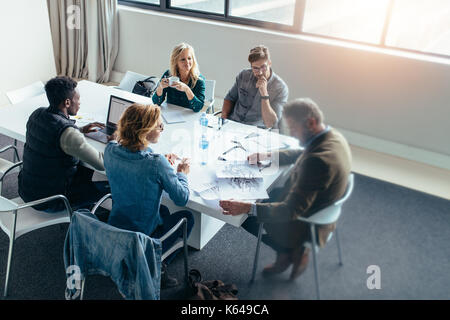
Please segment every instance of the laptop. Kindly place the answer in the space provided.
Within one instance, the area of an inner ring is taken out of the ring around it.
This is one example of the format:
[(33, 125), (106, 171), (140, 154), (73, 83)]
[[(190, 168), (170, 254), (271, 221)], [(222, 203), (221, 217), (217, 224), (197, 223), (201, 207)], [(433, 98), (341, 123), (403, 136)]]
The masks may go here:
[(112, 135), (115, 131), (117, 129), (117, 125), (120, 118), (123, 113), (130, 105), (135, 102), (126, 99), (111, 95), (108, 109), (108, 113), (107, 118), (106, 127), (99, 130), (95, 132), (91, 132), (84, 135), (90, 138), (103, 143), (108, 143), (108, 136)]

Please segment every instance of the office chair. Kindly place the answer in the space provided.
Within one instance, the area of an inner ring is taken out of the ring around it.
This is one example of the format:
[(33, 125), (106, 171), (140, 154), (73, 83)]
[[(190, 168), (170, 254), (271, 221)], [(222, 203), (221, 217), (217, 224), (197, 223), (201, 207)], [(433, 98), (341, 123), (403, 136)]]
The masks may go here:
[(16, 161), (20, 161), (20, 159), (17, 148), (13, 145), (9, 145), (2, 148), (0, 148), (0, 154), (9, 150), (13, 150), (14, 152), (14, 158), (13, 162), (7, 160), (2, 158), (0, 158), (0, 197), (2, 193), (2, 190), (3, 180), (6, 175), (13, 172), (18, 172), (20, 164), (19, 165), (15, 165)]
[[(184, 261), (185, 283), (187, 289), (188, 279), (188, 260), (187, 237), (187, 219), (183, 218), (170, 230), (158, 239), (162, 244), (165, 240), (179, 229), (183, 227), (183, 239), (178, 241), (168, 250), (161, 256), (161, 262), (178, 249), (184, 247)], [(100, 228), (101, 232), (105, 232), (105, 234), (113, 232), (117, 233), (118, 232), (126, 232), (130, 233), (131, 231), (119, 229), (108, 225), (100, 221), (96, 221), (96, 222)], [(99, 207), (99, 206), (108, 199), (111, 198), (111, 194), (107, 194), (99, 200), (90, 212), (93, 216)], [(86, 274), (83, 278), (82, 276), (81, 283), (80, 300), (83, 300), (86, 280), (86, 276), (88, 274), (93, 274), (86, 269)], [(89, 261), (89, 269), (96, 269), (95, 261)], [(89, 248), (90, 243), (83, 243), (83, 247)], [(110, 227), (110, 230), (102, 229), (102, 225)], [(98, 243), (95, 243), (92, 245), (97, 246), (102, 245)], [(103, 250), (107, 250), (106, 246)], [(111, 229), (115, 230), (113, 231)]]
[(122, 79), (119, 85), (120, 86), (115, 87), (115, 88), (130, 92), (132, 92), (133, 89), (137, 81), (141, 81), (149, 77), (149, 76), (144, 75), (131, 71), (127, 71), (125, 75)]
[[(20, 198), (16, 198), (10, 200), (0, 196), (0, 227), (6, 234), (9, 238), (9, 248), (5, 281), (4, 292), (4, 297), (7, 297), (10, 271), (15, 241), (24, 234), (52, 225), (64, 223), (69, 223), (72, 214), (72, 210), (68, 200), (64, 195), (56, 195), (50, 197), (26, 203)], [(33, 209), (32, 206), (49, 202), (56, 200), (60, 200), (64, 202), (65, 210), (54, 213), (47, 213)], [(13, 168), (20, 166), (23, 162), (15, 163)]]
[(25, 100), (44, 93), (45, 91), (44, 85), (41, 81), (37, 81), (32, 84), (22, 88), (7, 92), (6, 94), (11, 104), (16, 104)]
[[(353, 190), (354, 182), (354, 174), (349, 174), (348, 183), (346, 191), (343, 197), (331, 205), (317, 212), (308, 218), (298, 217), (295, 220), (307, 223), (310, 227), (312, 242), (306, 242), (304, 246), (311, 249), (313, 257), (314, 270), (315, 276), (315, 282), (317, 299), (320, 300), (319, 279), (319, 273), (317, 265), (317, 259), (316, 255), (319, 250), (316, 237), (316, 226), (332, 224), (338, 221), (341, 214), (342, 206), (344, 203), (350, 196)], [(263, 223), (260, 223), (259, 227), (257, 244), (253, 267), (252, 276), (250, 283), (254, 282), (256, 272), (263, 227)], [(337, 228), (334, 230), (338, 252), (339, 261), (339, 265), (343, 265), (341, 251)], [(332, 237), (332, 232), (328, 237), (327, 244)]]
[(216, 81), (214, 80), (205, 80), (205, 103), (208, 103), (208, 106), (206, 110), (207, 113), (214, 113), (214, 104), (215, 100), (214, 96), (215, 92), (215, 85)]

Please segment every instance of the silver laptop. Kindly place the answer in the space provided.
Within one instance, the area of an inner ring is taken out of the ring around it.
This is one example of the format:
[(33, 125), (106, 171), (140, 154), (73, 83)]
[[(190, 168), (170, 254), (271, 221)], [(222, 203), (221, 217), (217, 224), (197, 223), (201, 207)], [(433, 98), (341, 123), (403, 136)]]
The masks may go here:
[(111, 94), (108, 110), (107, 120), (106, 127), (98, 131), (85, 134), (86, 136), (90, 138), (106, 144), (108, 141), (107, 137), (114, 133), (117, 128), (117, 124), (120, 118), (123, 113), (130, 105), (135, 102), (112, 95)]

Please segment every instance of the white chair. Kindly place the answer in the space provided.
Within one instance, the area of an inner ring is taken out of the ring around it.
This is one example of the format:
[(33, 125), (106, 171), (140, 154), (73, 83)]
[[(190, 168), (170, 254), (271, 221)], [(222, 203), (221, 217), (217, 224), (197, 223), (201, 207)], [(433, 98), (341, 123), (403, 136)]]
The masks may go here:
[[(2, 193), (2, 187), (4, 176), (9, 173), (16, 172), (18, 172), (19, 168), (21, 164), (17, 165), (13, 162), (0, 158), (0, 197)], [(12, 145), (8, 145), (0, 149), (0, 153), (2, 153), (6, 151), (11, 149), (14, 150), (14, 161), (18, 160), (19, 162), (20, 160), (18, 152), (18, 151), (16, 147)]]
[(214, 104), (215, 100), (214, 96), (215, 92), (215, 85), (216, 81), (214, 80), (205, 80), (205, 103), (209, 104), (206, 110), (207, 113), (214, 113)]
[[(69, 223), (72, 212), (69, 202), (65, 196), (61, 195), (57, 195), (24, 204), (22, 198), (17, 198), (10, 200), (0, 196), (0, 228), (6, 233), (9, 238), (9, 248), (5, 281), (4, 292), (4, 297), (7, 296), (9, 276), (14, 247), (14, 243), (19, 237), (32, 231), (56, 224)], [(60, 199), (65, 205), (65, 210), (55, 213), (47, 213), (33, 209), (32, 206)]]
[(7, 92), (6, 94), (11, 103), (12, 104), (16, 104), (25, 100), (44, 93), (45, 91), (44, 85), (41, 81), (37, 81), (32, 84), (22, 88)]
[[(188, 260), (187, 237), (187, 219), (183, 218), (170, 230), (166, 233), (159, 239), (161, 243), (179, 229), (182, 228), (183, 232), (183, 238), (178, 241), (169, 249), (161, 256), (161, 262), (164, 261), (167, 257), (180, 248), (184, 248), (184, 261), (185, 283), (187, 289), (188, 281)], [(96, 211), (107, 199), (111, 198), (111, 194), (107, 194), (98, 201), (91, 211), (94, 216)], [(83, 300), (86, 278), (86, 274), (81, 280), (81, 291), (79, 296), (81, 301)], [(95, 261), (89, 261), (90, 267), (95, 268)], [(97, 243), (93, 244), (85, 243), (86, 248), (89, 248), (90, 245), (102, 245)], [(104, 222), (99, 221), (100, 224)]]
[(121, 81), (118, 87), (115, 88), (123, 90), (125, 91), (132, 92), (133, 89), (137, 81), (141, 81), (149, 77), (149, 76), (144, 75), (134, 72), (130, 71), (127, 71), (125, 75)]
[[(344, 203), (350, 196), (352, 192), (354, 184), (354, 175), (350, 173), (346, 191), (342, 198), (331, 205), (317, 212), (308, 218), (297, 217), (297, 220), (309, 224), (311, 233), (312, 243), (307, 242), (303, 245), (308, 248), (314, 248), (312, 251), (315, 276), (316, 294), (318, 299), (320, 299), (319, 282), (319, 274), (317, 266), (317, 259), (316, 255), (319, 250), (316, 237), (316, 226), (333, 224), (337, 222), (341, 214), (342, 206)], [(254, 281), (255, 277), (262, 234), (263, 222), (259, 226), (258, 239), (252, 275), (250, 283)], [(339, 241), (337, 226), (334, 231), (336, 238), (339, 260), (339, 265), (343, 265), (342, 260), (341, 249)], [(332, 232), (328, 237), (327, 244), (332, 237)]]

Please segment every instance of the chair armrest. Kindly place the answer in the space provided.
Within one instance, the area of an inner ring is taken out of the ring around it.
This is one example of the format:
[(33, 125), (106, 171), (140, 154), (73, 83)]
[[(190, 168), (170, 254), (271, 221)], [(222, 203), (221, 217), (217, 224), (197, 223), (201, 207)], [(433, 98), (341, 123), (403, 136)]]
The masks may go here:
[(3, 181), (3, 180), (6, 176), (8, 174), (15, 168), (21, 166), (23, 163), (23, 161), (22, 161), (15, 163), (15, 164), (8, 168), (0, 178), (0, 182)]
[(221, 109), (220, 111), (218, 111), (212, 114), (215, 116), (216, 116), (222, 113)]
[(64, 195), (58, 194), (60, 195), (56, 195), (49, 197), (22, 204), (18, 206), (17, 210), (20, 210), (25, 208), (30, 207), (48, 202), (59, 199), (63, 201), (71, 219), (72, 215), (72, 209), (68, 200)]
[(96, 205), (92, 208), (91, 213), (95, 215), (95, 211), (97, 210), (99, 206), (109, 198), (113, 199), (112, 198), (112, 197), (111, 193), (109, 193), (105, 195), (95, 204)]
[(184, 240), (187, 236), (187, 220), (186, 218), (182, 218), (179, 222), (166, 233), (159, 239), (161, 242), (165, 240), (174, 233), (182, 226), (186, 226), (183, 229), (183, 238)]
[(20, 159), (17, 148), (13, 145), (9, 145), (7, 146), (6, 146), (0, 149), (0, 153), (2, 153), (10, 149), (13, 149), (15, 153), (17, 159), (20, 160)]

